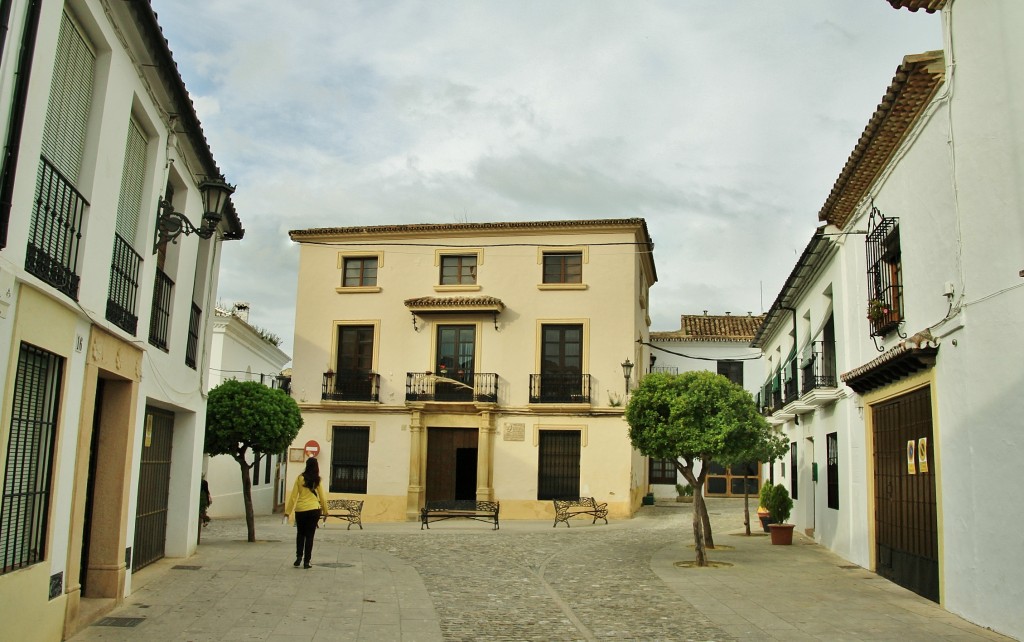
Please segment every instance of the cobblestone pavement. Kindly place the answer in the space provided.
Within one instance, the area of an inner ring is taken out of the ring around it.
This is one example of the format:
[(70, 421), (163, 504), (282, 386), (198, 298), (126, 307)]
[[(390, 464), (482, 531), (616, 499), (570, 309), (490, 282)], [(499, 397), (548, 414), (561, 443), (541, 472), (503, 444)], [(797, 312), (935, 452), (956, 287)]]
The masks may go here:
[(669, 590), (650, 568), (650, 558), (670, 540), (687, 536), (680, 532), (680, 520), (653, 515), (637, 518), (628, 528), (576, 519), (576, 526), (528, 533), (512, 528), (509, 521), (497, 532), (447, 523), (435, 525), (421, 538), (382, 534), (351, 538), (348, 544), (394, 555), (416, 566), (436, 607), (446, 640), (733, 640), (682, 597)]
[(382, 640), (436, 642), (443, 640), (894, 640), (1009, 640), (972, 624), (930, 602), (840, 558), (800, 535), (792, 547), (771, 546), (766, 536), (742, 537), (742, 499), (713, 499), (708, 502), (718, 547), (709, 557), (727, 566), (710, 569), (682, 569), (676, 564), (692, 560), (691, 506), (672, 503), (643, 508), (632, 520), (611, 519), (608, 525), (577, 517), (570, 528), (552, 528), (550, 521), (505, 521), (497, 532), (484, 523), (451, 519), (421, 531), (417, 523), (367, 523), (364, 530), (347, 530), (336, 522), (318, 531), (311, 570), (293, 569), (294, 529), (272, 516), (257, 518), (257, 543), (246, 543), (244, 519), (219, 519), (205, 529), (197, 554), (187, 559), (164, 559), (133, 575), (133, 594), (103, 619), (71, 638), (77, 642), (97, 640), (213, 641), (228, 640)]

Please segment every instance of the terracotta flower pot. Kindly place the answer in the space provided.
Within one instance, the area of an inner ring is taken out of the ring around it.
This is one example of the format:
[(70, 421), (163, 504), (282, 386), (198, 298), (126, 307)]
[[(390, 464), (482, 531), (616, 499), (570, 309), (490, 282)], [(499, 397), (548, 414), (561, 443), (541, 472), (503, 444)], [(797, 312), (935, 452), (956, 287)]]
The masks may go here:
[(774, 545), (791, 545), (793, 537), (794, 524), (770, 524), (769, 526), (771, 534), (771, 543)]
[(762, 526), (764, 532), (769, 533), (770, 531), (769, 526), (770, 522), (770, 518), (769, 513), (765, 512), (759, 512), (758, 517)]

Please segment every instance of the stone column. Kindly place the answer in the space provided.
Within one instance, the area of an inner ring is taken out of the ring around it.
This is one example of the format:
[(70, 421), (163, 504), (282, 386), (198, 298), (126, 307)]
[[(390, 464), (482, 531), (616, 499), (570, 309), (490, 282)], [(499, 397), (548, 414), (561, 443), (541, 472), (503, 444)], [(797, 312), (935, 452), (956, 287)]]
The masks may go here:
[(492, 501), (494, 497), (493, 482), (493, 446), (495, 431), (493, 413), (485, 412), (480, 415), (478, 445), (477, 480), (476, 500), (481, 501)]
[(422, 424), (422, 413), (417, 410), (411, 413), (409, 426), (410, 440), (409, 485), (408, 484), (406, 513), (408, 521), (416, 521), (419, 515), (419, 511), (425, 488), (423, 478), (423, 463), (425, 459), (426, 442), (425, 437), (425, 428)]

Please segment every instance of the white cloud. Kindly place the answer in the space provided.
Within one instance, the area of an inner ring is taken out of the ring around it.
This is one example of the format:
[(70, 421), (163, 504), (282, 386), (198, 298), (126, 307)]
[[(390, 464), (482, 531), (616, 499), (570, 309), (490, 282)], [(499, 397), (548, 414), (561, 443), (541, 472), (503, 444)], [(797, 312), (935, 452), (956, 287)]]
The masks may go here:
[(681, 312), (756, 312), (770, 305), (814, 228), (818, 210), (904, 55), (941, 47), (939, 17), (893, 10), (884, 0), (818, 0), (703, 2), (581, 0), (505, 2), (364, 2), (243, 0), (152, 0), (218, 162), (238, 189), (234, 200), (247, 231), (244, 241), (227, 246), (222, 264), (221, 299), (252, 301), (254, 322), (281, 335), (290, 351), (297, 253), (287, 239), (287, 229), (361, 224), (643, 216), (649, 221), (661, 281), (651, 293), (654, 329), (676, 329)]

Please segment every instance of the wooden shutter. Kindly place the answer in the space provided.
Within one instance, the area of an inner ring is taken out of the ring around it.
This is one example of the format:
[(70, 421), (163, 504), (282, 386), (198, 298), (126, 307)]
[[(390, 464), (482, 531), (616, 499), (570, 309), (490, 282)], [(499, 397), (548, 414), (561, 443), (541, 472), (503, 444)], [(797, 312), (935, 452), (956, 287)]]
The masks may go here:
[(134, 246), (140, 212), (142, 204), (142, 196), (145, 179), (147, 142), (145, 134), (134, 118), (130, 118), (129, 123), (116, 223), (116, 231), (129, 245)]
[(93, 89), (95, 55), (91, 45), (66, 11), (62, 17), (49, 102), (44, 129), (42, 152), (71, 183), (77, 183), (83, 157)]

